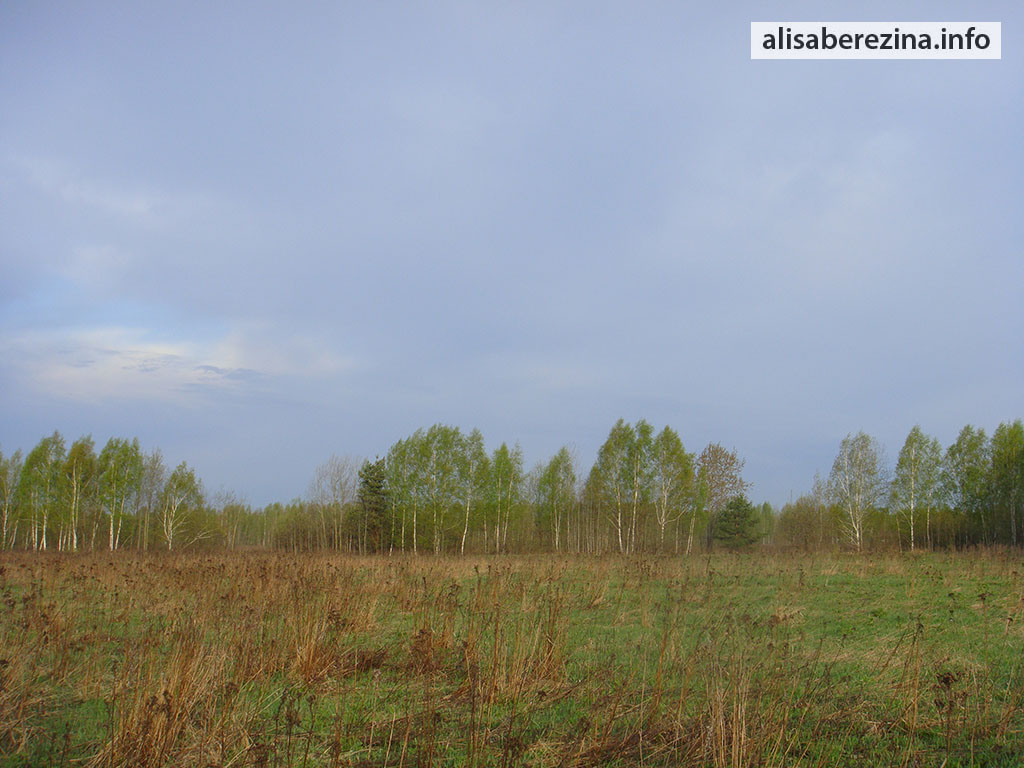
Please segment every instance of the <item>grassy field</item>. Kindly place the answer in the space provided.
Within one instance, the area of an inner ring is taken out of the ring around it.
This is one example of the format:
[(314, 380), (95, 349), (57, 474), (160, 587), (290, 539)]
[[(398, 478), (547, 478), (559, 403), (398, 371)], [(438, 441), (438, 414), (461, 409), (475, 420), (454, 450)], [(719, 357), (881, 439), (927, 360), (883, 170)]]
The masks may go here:
[(1016, 552), (902, 556), (718, 555), (694, 558), (575, 559), (559, 557), (368, 559), (324, 555), (230, 554), (67, 556), (2, 555), (0, 572), (0, 766), (870, 766), (1021, 766), (1024, 759), (1024, 564)]

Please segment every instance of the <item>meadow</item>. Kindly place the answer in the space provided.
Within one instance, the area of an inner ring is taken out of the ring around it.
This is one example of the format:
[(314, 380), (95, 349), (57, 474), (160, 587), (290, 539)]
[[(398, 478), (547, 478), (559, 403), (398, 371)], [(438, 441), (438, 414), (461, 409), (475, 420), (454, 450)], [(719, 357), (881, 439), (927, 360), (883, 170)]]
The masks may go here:
[(4, 553), (0, 558), (0, 767), (19, 766), (924, 766), (1020, 766), (1024, 761), (1024, 563), (1018, 551), (991, 550), (917, 555), (785, 554), (717, 554), (694, 557), (365, 557), (326, 554), (226, 553), (75, 555)]

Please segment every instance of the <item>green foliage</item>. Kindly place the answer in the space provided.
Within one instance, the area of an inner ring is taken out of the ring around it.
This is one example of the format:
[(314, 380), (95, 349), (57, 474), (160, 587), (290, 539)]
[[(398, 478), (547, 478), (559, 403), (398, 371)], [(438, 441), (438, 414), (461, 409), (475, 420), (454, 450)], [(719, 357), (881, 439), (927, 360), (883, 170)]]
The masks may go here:
[(865, 538), (865, 522), (869, 512), (883, 505), (889, 493), (888, 477), (882, 448), (876, 439), (860, 431), (857, 435), (850, 434), (842, 441), (830, 475), (828, 490), (830, 500), (842, 510), (842, 521), (850, 543), (859, 551), (863, 549)]
[(484, 521), (484, 551), (507, 552), (509, 529), (522, 505), (524, 476), (522, 451), (518, 444), (510, 450), (505, 442), (493, 452), (491, 463), (491, 476), (485, 504), (488, 511)]
[(458, 492), (460, 504), (465, 512), (459, 551), (464, 555), (471, 525), (479, 525), (486, 496), (490, 483), (491, 465), (486, 451), (482, 434), (478, 429), (473, 429), (468, 436), (460, 436), (457, 451), (456, 463), (458, 476)]
[(991, 491), (989, 495), (992, 501), (997, 518), (995, 522), (996, 531), (1001, 531), (1011, 544), (1018, 545), (1022, 539), (1020, 528), (1024, 519), (1024, 424), (1021, 419), (1009, 424), (1000, 424), (993, 435), (991, 443), (992, 474), (990, 479)]
[(173, 471), (165, 484), (161, 498), (161, 521), (164, 540), (169, 550), (173, 549), (176, 543), (180, 545), (182, 533), (189, 533), (188, 544), (211, 535), (209, 528), (202, 524), (203, 500), (202, 489), (193, 469), (188, 466), (186, 462), (182, 462)]
[(636, 440), (636, 433), (631, 425), (619, 419), (598, 451), (598, 455), (587, 481), (589, 494), (603, 515), (607, 517), (613, 525), (619, 552), (629, 552), (629, 526), (628, 517), (631, 504), (632, 477), (630, 467), (630, 457), (640, 453), (632, 447)]
[(963, 515), (972, 537), (989, 544), (995, 539), (990, 511), (991, 489), (989, 485), (991, 460), (989, 443), (984, 430), (968, 425), (962, 429), (954, 443), (946, 450), (941, 479), (949, 507)]
[(539, 528), (546, 532), (548, 545), (556, 551), (562, 551), (567, 535), (566, 525), (570, 512), (576, 501), (576, 481), (575, 462), (568, 448), (563, 446), (541, 471), (537, 482), (535, 507)]
[(657, 547), (664, 547), (667, 526), (680, 520), (692, 503), (692, 458), (685, 450), (676, 433), (667, 426), (655, 437), (653, 426), (641, 419), (633, 426), (619, 418), (609, 433), (588, 476), (583, 494), (599, 515), (611, 523), (617, 547), (621, 553), (634, 553), (643, 547), (646, 532), (653, 525), (658, 530)]
[(729, 549), (748, 549), (761, 537), (762, 521), (758, 510), (745, 496), (736, 496), (729, 500), (721, 511), (716, 514), (712, 522), (712, 537), (714, 542)]
[(116, 438), (111, 438), (104, 447), (98, 458), (99, 484), (99, 499), (108, 519), (109, 549), (114, 550), (120, 546), (121, 532), (125, 520), (138, 500), (143, 471), (143, 458), (138, 438), (131, 440)]
[(15, 514), (17, 507), (18, 486), (23, 464), (20, 450), (16, 450), (13, 454), (5, 458), (0, 451), (0, 550), (6, 550), (12, 545), (15, 537)]
[[(481, 431), (436, 424), (396, 442), (368, 471), (361, 459), (333, 457), (316, 469), (308, 498), (255, 510), (222, 495), (207, 508), (199, 479), (186, 463), (169, 474), (158, 450), (144, 455), (137, 439), (111, 438), (98, 455), (91, 436), (82, 436), (67, 449), (59, 431), (39, 442), (27, 456), (0, 454), (0, 548), (77, 550), (224, 545), (346, 550), (362, 552), (504, 553), (551, 550), (574, 553), (690, 552), (713, 544), (714, 522), (731, 498), (746, 491), (739, 454), (711, 442), (695, 460), (669, 425), (657, 433), (645, 419), (631, 424), (620, 418), (613, 426), (580, 488), (575, 458), (565, 448), (524, 474), (522, 449), (503, 443), (489, 454)], [(828, 550), (847, 543), (857, 548), (932, 548), (1024, 543), (1024, 422), (1001, 423), (989, 439), (983, 430), (967, 425), (941, 457), (938, 442), (914, 426), (900, 451), (891, 485), (882, 447), (866, 433), (850, 434), (841, 442), (827, 485), (816, 475), (812, 494), (784, 507), (779, 517), (765, 504), (758, 511), (758, 537), (765, 546)]]
[(658, 551), (666, 551), (666, 535), (669, 525), (679, 522), (687, 512), (693, 515), (695, 478), (693, 456), (686, 451), (678, 434), (667, 425), (654, 439), (651, 449), (652, 473), (652, 492), (658, 535)]
[(744, 494), (749, 484), (744, 481), (742, 477), (744, 462), (735, 450), (727, 450), (719, 443), (710, 443), (702, 452), (698, 459), (696, 480), (695, 509), (691, 524), (690, 537), (692, 541), (695, 525), (699, 519), (706, 529), (707, 541), (709, 545), (715, 517), (722, 511), (730, 499)]
[(458, 467), (462, 436), (460, 428), (436, 423), (424, 433), (418, 433), (412, 437), (416, 440), (414, 448), (416, 459), (419, 465), (417, 474), (422, 484), (417, 490), (429, 514), (429, 531), (430, 541), (434, 554), (440, 554), (445, 550), (447, 537), (455, 530), (456, 523), (453, 513), (458, 503)]
[(385, 460), (379, 458), (374, 462), (364, 461), (359, 473), (359, 481), (358, 498), (361, 516), (361, 526), (366, 532), (369, 552), (378, 552), (387, 549), (385, 521), (388, 505), (386, 482)]
[(938, 440), (925, 435), (919, 426), (914, 426), (908, 435), (899, 455), (890, 491), (890, 500), (893, 511), (905, 521), (909, 547), (912, 551), (918, 547), (918, 531), (921, 515), (925, 517), (925, 539), (931, 542), (931, 515), (938, 503), (940, 494), (941, 466), (942, 454)]
[(27, 531), (26, 541), (30, 543), (32, 549), (47, 550), (50, 527), (59, 516), (64, 494), (64, 477), (62, 471), (65, 455), (65, 444), (60, 432), (56, 431), (50, 436), (42, 439), (25, 458), (18, 483), (18, 501)]
[(761, 541), (766, 542), (770, 541), (773, 536), (777, 517), (774, 509), (769, 502), (763, 502), (758, 509), (758, 535)]

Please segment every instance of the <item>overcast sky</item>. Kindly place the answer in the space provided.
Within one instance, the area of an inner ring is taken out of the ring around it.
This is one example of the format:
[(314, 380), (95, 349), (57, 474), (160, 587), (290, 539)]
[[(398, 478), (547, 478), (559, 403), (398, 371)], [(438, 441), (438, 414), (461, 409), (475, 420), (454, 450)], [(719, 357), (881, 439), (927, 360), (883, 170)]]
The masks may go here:
[(881, 439), (893, 460), (914, 423), (948, 445), (967, 422), (987, 429), (1024, 415), (1024, 76), (1020, 2), (860, 2), (828, 6), (827, 20), (1002, 21), (1002, 61), (750, 61), (750, 21), (822, 19), (822, 3), (188, 2), (1, 3), (0, 24), (0, 450), (29, 449), (46, 434), (140, 437), (143, 447), (195, 466), (209, 490), (230, 489), (256, 505), (305, 494), (315, 466), (334, 453), (373, 457), (416, 429), (440, 422), (482, 430), (490, 448), (519, 440), (531, 465), (570, 443), (584, 475), (617, 418), (675, 427), (690, 451), (718, 441), (743, 455), (754, 499), (781, 503), (809, 489), (816, 470), (827, 475), (842, 437), (862, 429)]

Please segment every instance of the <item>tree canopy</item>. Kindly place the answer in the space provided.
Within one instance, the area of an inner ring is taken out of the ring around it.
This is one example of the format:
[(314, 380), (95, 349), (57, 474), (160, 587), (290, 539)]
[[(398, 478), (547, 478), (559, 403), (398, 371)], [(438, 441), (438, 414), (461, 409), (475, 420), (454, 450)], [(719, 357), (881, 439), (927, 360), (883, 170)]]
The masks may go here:
[(697, 456), (688, 452), (674, 427), (616, 420), (588, 470), (568, 444), (526, 472), (521, 448), (505, 441), (489, 452), (482, 432), (441, 424), (415, 430), (373, 461), (335, 454), (314, 469), (307, 496), (254, 509), (230, 491), (207, 495), (196, 468), (183, 461), (169, 472), (159, 450), (144, 452), (137, 438), (111, 437), (98, 453), (92, 436), (81, 436), (69, 445), (59, 431), (43, 438), (27, 452), (0, 453), (0, 548), (78, 550), (82, 549), (167, 548), (221, 545), (343, 550), (364, 553), (499, 553), (536, 551), (633, 554), (643, 552), (688, 554), (715, 545), (741, 548), (748, 541), (775, 547), (871, 549), (881, 547), (914, 549), (982, 544), (1024, 545), (1024, 424), (1019, 420), (999, 424), (990, 438), (983, 429), (967, 424), (947, 448), (914, 425), (891, 467), (878, 440), (863, 432), (848, 434), (840, 443), (827, 480), (816, 475), (811, 491), (776, 512), (769, 504), (752, 505), (743, 475), (744, 461), (736, 450), (711, 441)]

